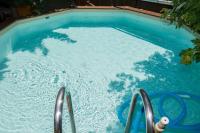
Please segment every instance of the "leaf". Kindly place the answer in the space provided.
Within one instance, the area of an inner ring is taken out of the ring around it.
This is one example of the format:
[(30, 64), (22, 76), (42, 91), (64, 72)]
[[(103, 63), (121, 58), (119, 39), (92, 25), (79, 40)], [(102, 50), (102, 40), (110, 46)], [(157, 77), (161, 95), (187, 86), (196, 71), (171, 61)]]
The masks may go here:
[(184, 50), (179, 54), (181, 57), (181, 64), (186, 64), (187, 65), (192, 63), (193, 59), (193, 49), (191, 48)]
[[(163, 13), (162, 18), (168, 19), (171, 23), (173, 23), (175, 22), (177, 28), (178, 28), (184, 25), (188, 26), (194, 32), (200, 33), (200, 0), (173, 0), (173, 8), (171, 9), (163, 9), (162, 12)], [(194, 47), (192, 48), (186, 49), (180, 52), (181, 59), (181, 63), (184, 64), (191, 64), (192, 62), (196, 62), (196, 63), (200, 62), (200, 39), (198, 38), (194, 39), (196, 40), (192, 40)]]

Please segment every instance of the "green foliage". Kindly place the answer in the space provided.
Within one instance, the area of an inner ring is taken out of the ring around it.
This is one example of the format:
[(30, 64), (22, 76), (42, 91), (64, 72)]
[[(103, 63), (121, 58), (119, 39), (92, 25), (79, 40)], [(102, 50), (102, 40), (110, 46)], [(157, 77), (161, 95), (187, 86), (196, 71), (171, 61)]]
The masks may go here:
[[(163, 9), (162, 12), (162, 18), (168, 19), (171, 23), (175, 23), (177, 26), (178, 27), (185, 25), (189, 27), (190, 27), (193, 32), (200, 33), (200, 0), (173, 0), (173, 8), (171, 9)], [(193, 48), (189, 48), (185, 50), (184, 50), (180, 53), (181, 59), (181, 63), (186, 64), (190, 64), (193, 62), (200, 62), (200, 38), (197, 37), (195, 40), (193, 40), (194, 47)]]

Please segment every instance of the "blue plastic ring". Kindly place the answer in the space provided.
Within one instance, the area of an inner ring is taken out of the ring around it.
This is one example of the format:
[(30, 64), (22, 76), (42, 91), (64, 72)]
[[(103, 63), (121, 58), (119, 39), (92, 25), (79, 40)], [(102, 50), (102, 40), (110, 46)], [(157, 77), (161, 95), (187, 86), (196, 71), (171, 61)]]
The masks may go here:
[[(165, 95), (162, 95), (159, 101), (158, 108), (159, 106), (158, 110), (161, 116), (167, 116), (170, 120), (170, 124), (168, 125), (175, 125), (177, 124), (184, 119), (187, 113), (187, 109), (185, 103), (178, 95), (170, 93), (166, 93)], [(169, 117), (166, 113), (163, 108), (164, 102), (165, 100), (169, 98), (169, 97), (172, 98), (177, 101), (181, 108), (182, 108), (179, 115), (175, 118), (173, 119)]]

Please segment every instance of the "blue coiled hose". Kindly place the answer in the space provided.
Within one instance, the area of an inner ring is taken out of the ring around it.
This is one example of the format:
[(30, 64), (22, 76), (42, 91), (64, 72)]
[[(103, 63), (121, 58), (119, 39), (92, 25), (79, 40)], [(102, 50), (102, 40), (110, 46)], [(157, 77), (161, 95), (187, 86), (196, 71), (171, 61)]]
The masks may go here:
[[(194, 124), (183, 125), (181, 124), (182, 120), (186, 117), (187, 113), (187, 108), (185, 102), (182, 100), (189, 98), (187, 99), (198, 101), (200, 102), (200, 96), (198, 96), (184, 92), (158, 92), (160, 93), (155, 93), (149, 96), (152, 99), (160, 97), (158, 107), (158, 111), (161, 116), (167, 116), (167, 115), (163, 108), (164, 102), (166, 100), (169, 98), (172, 98), (178, 102), (178, 103), (181, 107), (182, 108), (179, 115), (175, 118), (169, 118), (170, 120), (168, 127), (174, 129), (180, 129), (190, 131), (200, 131), (200, 123)], [(118, 120), (119, 119), (121, 123), (125, 126), (126, 122), (126, 120), (123, 116), (123, 113), (126, 108), (129, 107), (131, 99), (127, 100), (117, 109)], [(137, 124), (139, 123), (137, 122), (141, 120), (141, 116), (138, 115), (143, 115), (143, 111), (139, 111), (142, 113), (137, 113), (135, 119), (137, 120), (133, 121), (132, 129), (135, 131), (136, 131), (140, 128), (145, 128), (144, 123)], [(154, 118), (156, 122), (160, 120), (158, 118)], [(133, 126), (134, 125), (136, 126)]]

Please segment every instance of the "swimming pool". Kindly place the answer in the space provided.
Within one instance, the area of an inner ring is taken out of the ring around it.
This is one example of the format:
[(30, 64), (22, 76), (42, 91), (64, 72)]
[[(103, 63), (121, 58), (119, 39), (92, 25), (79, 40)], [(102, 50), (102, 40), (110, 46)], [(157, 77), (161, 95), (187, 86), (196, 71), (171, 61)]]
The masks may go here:
[[(200, 64), (194, 64), (187, 66), (180, 64), (178, 55), (181, 50), (192, 46), (191, 41), (195, 36), (184, 29), (176, 29), (174, 25), (169, 25), (157, 18), (128, 11), (118, 10), (70, 10), (64, 12), (18, 21), (3, 31), (1, 32), (0, 41), (0, 125), (0, 132), (7, 133), (15, 132), (18, 133), (26, 132), (33, 133), (53, 132), (53, 115), (56, 95), (60, 87), (64, 85), (70, 90), (72, 97), (75, 119), (77, 128), (77, 132), (85, 133), (123, 132), (123, 125), (118, 118), (117, 112), (119, 107), (130, 98), (131, 90), (135, 88), (144, 88), (150, 94), (154, 94), (157, 92), (172, 92), (181, 91), (193, 94), (199, 96), (200, 92), (199, 88), (200, 84)], [(195, 124), (200, 122), (200, 116), (199, 112), (200, 108), (199, 101), (193, 100), (186, 95), (184, 101), (186, 102), (187, 114), (185, 118), (181, 123), (186, 124)], [(164, 109), (171, 118), (178, 117), (181, 108), (177, 102), (172, 98), (165, 101)], [(69, 118), (65, 105), (64, 107), (63, 126), (64, 132), (70, 132)], [(158, 100), (152, 100), (155, 116), (160, 117), (157, 110), (158, 104)], [(167, 128), (167, 132), (173, 132), (174, 129)], [(182, 128), (175, 132), (183, 132)], [(187, 132), (199, 132), (197, 131), (189, 131), (183, 130)]]

